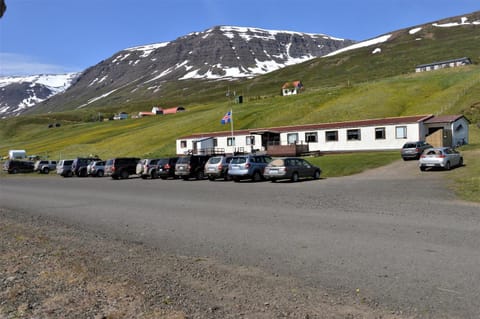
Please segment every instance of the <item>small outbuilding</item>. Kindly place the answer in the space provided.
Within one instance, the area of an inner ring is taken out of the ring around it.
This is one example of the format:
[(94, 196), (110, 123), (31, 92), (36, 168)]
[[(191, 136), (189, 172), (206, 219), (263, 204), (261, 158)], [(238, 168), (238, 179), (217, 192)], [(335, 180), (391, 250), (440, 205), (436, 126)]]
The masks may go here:
[(154, 106), (152, 109), (152, 113), (159, 115), (174, 114), (176, 113), (185, 111), (185, 109), (183, 106), (179, 106), (170, 108), (164, 109), (160, 107)]
[(282, 96), (293, 95), (297, 94), (304, 90), (304, 87), (301, 81), (294, 81), (292, 82), (287, 82), (283, 84), (281, 92), (282, 94)]

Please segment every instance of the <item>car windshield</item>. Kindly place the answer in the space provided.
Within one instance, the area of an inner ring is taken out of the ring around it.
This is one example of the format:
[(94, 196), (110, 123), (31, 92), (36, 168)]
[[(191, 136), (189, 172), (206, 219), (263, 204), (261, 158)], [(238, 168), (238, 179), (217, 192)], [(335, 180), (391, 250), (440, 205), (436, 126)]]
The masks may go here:
[(232, 157), (231, 164), (242, 164), (246, 163), (246, 160), (248, 160), (244, 157), (234, 157), (233, 159)]

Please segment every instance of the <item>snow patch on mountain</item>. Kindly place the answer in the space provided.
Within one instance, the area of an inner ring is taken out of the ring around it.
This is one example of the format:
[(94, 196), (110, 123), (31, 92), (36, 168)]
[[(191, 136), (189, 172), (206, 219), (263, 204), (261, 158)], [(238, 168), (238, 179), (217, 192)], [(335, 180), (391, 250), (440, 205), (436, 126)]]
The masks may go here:
[(385, 42), (392, 36), (391, 34), (387, 34), (379, 37), (354, 44), (344, 48), (335, 51), (324, 56), (325, 57), (333, 56), (337, 54), (352, 50), (364, 47), (366, 47)]
[(51, 75), (14, 76), (0, 77), (0, 117), (3, 118), (14, 115), (17, 115), (29, 108), (53, 96), (66, 90), (72, 83), (78, 75), (78, 73), (67, 73), (69, 74)]

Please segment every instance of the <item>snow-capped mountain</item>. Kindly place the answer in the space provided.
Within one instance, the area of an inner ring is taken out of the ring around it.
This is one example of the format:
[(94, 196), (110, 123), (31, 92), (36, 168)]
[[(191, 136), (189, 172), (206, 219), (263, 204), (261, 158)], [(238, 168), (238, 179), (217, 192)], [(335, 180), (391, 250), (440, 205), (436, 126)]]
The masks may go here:
[(4, 118), (19, 115), (29, 108), (49, 98), (54, 95), (64, 91), (69, 87), (79, 73), (70, 73), (59, 75), (35, 75), (23, 77), (0, 77), (0, 118)]
[(321, 56), (354, 43), (354, 41), (335, 38), (322, 34), (314, 34), (286, 31), (267, 30), (256, 28), (225, 26), (217, 26), (201, 32), (190, 33), (173, 41), (127, 48), (119, 52), (84, 71), (68, 91), (45, 102), (37, 110), (42, 112), (60, 110), (67, 107), (71, 109), (88, 107), (104, 103), (106, 97), (122, 101), (136, 99), (135, 94), (141, 94), (142, 99), (161, 97), (163, 86), (168, 81), (234, 79), (252, 77)]

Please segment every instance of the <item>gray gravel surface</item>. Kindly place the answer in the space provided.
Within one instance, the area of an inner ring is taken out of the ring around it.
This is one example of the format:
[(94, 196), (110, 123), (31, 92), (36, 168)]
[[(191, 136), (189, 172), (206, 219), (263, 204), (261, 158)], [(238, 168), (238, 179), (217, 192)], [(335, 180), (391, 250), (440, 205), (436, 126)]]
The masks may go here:
[(294, 278), (301, 286), (320, 290), (328, 296), (358, 299), (373, 309), (387, 309), (387, 313), (402, 314), (423, 318), (477, 318), (480, 307), (480, 205), (457, 201), (446, 184), (447, 172), (419, 172), (415, 162), (399, 162), (354, 176), (296, 183), (250, 183), (168, 180), (143, 180), (135, 178), (117, 181), (106, 178), (64, 178), (49, 176), (44, 178), (10, 177), (0, 179), (0, 207), (26, 215), (41, 216), (114, 239), (155, 248), (166, 254), (213, 260), (217, 263), (234, 267), (252, 267), (275, 277)]

